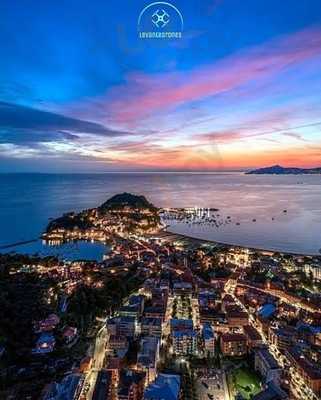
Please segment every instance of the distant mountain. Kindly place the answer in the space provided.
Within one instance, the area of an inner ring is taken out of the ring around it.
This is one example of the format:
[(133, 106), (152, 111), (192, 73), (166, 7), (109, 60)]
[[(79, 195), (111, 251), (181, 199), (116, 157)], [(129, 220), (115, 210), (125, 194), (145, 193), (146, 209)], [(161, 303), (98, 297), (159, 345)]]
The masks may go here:
[(121, 209), (125, 207), (129, 207), (135, 209), (143, 209), (156, 210), (156, 207), (151, 203), (142, 195), (135, 195), (128, 193), (120, 193), (122, 194), (117, 194), (112, 197), (102, 204), (98, 209), (102, 211), (113, 209)]
[(292, 167), (283, 167), (279, 165), (274, 165), (274, 166), (262, 168), (246, 172), (246, 174), (268, 174), (283, 175), (290, 174), (295, 175), (316, 174), (321, 174), (321, 167), (308, 169)]

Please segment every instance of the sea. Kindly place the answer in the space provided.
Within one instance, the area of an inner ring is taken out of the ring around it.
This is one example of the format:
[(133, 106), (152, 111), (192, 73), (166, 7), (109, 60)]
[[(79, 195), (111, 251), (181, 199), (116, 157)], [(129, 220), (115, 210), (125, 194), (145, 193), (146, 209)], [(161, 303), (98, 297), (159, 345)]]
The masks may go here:
[[(125, 192), (144, 195), (158, 207), (180, 207), (217, 208), (222, 222), (229, 216), (232, 223), (222, 223), (217, 226), (205, 224), (187, 224), (183, 221), (170, 223), (168, 230), (193, 237), (208, 240), (254, 248), (308, 255), (320, 255), (321, 243), (321, 175), (247, 175), (242, 172), (221, 172), (219, 173), (122, 173), (88, 174), (0, 174), (0, 252), (14, 252), (27, 254), (54, 255), (68, 259), (92, 259), (101, 260), (108, 248), (100, 243), (78, 242), (53, 247), (44, 245), (39, 238), (51, 219), (71, 211), (78, 211), (98, 206), (114, 194)], [(26, 241), (32, 242), (4, 248), (4, 246)]]

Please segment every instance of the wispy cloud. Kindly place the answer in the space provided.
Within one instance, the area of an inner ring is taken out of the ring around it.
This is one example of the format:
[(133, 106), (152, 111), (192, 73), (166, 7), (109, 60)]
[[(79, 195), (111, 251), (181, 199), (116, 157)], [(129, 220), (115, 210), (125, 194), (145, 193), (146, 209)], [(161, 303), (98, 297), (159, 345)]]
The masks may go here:
[(320, 58), (321, 44), (321, 29), (316, 28), (305, 30), (264, 44), (245, 51), (240, 52), (205, 67), (198, 68), (190, 72), (170, 73), (154, 75), (137, 74), (130, 74), (125, 85), (116, 87), (108, 92), (108, 100), (100, 99), (101, 103), (105, 104), (105, 108), (117, 121), (130, 123), (138, 119), (181, 106), (188, 103), (198, 101), (237, 89), (252, 82), (258, 82), (274, 77), (288, 69), (315, 58)]
[(283, 135), (284, 136), (296, 139), (302, 141), (306, 141), (306, 139), (299, 134), (294, 132), (286, 132), (282, 133)]
[[(176, 64), (172, 66), (175, 72), (151, 73), (129, 73), (122, 84), (115, 85), (102, 96), (84, 97), (80, 101), (56, 104), (41, 103), (41, 109), (14, 103), (0, 102), (0, 154), (16, 158), (58, 159), (72, 162), (77, 159), (81, 162), (144, 168), (167, 169), (208, 169), (245, 167), (279, 162), (290, 163), (297, 157), (303, 163), (315, 163), (317, 159), (316, 152), (308, 145), (307, 134), (314, 129), (313, 123), (321, 108), (317, 103), (318, 98), (306, 92), (292, 101), (293, 87), (302, 87), (302, 83), (290, 78), (288, 72), (304, 70), (304, 74), (312, 72), (321, 60), (321, 28), (314, 28), (283, 37), (250, 49), (245, 49), (208, 65), (179, 71)], [(4, 89), (21, 93), (20, 100), (25, 88)], [(309, 161), (304, 161), (307, 155), (311, 155)], [(287, 156), (282, 156), (286, 146)], [(315, 139), (314, 148), (319, 145)]]

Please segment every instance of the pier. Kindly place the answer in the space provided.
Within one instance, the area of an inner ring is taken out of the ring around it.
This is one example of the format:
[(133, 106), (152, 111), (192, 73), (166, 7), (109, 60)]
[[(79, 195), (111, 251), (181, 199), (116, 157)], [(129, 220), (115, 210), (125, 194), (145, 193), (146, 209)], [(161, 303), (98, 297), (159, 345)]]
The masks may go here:
[(9, 248), (18, 246), (31, 243), (35, 242), (39, 239), (31, 239), (33, 240), (29, 240), (21, 241), (9, 244), (1, 245), (0, 246), (0, 250), (9, 249)]

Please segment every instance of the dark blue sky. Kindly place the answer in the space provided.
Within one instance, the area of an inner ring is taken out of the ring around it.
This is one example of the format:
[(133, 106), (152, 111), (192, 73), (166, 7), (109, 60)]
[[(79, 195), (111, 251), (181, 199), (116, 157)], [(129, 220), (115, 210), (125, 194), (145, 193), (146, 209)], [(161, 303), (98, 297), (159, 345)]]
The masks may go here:
[[(207, 169), (244, 167), (271, 162), (306, 165), (317, 165), (320, 158), (320, 101), (321, 9), (321, 1), (271, 0), (189, 0), (172, 2), (180, 11), (184, 19), (183, 39), (140, 39), (137, 34), (137, 18), (142, 9), (151, 2), (138, 0), (96, 1), (3, 0), (0, 9), (0, 171), (100, 171), (126, 169)], [(259, 155), (267, 145), (270, 156), (263, 160)], [(282, 158), (285, 148), (289, 156)], [(140, 150), (145, 156), (136, 157)]]

